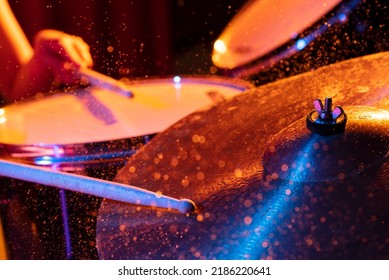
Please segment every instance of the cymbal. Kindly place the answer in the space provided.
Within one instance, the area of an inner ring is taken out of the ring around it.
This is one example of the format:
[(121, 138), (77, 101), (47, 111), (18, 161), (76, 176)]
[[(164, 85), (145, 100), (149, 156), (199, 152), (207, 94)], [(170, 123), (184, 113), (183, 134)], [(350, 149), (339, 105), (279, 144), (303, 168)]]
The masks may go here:
[[(226, 27), (215, 43), (212, 58), (215, 65), (225, 69), (233, 69), (249, 63), (267, 55), (283, 45), (291, 41), (291, 34), (302, 34), (304, 30), (316, 23), (339, 4), (342, 0), (316, 1), (285, 1), (281, 2), (267, 1), (248, 1), (245, 5)], [(268, 27), (272, 27), (272, 32), (268, 32)], [(345, 12), (342, 13), (346, 17)]]
[[(115, 181), (133, 185), (174, 197), (192, 199), (198, 208), (194, 213), (186, 215), (170, 210), (136, 206), (104, 199), (98, 217), (96, 242), (100, 259), (387, 259), (389, 255), (389, 212), (386, 202), (389, 198), (389, 95), (388, 84), (389, 51), (345, 61), (255, 88), (206, 110), (193, 113), (159, 134), (137, 152), (117, 174)], [(334, 135), (323, 136), (306, 129), (306, 117), (313, 109), (312, 103), (315, 99), (331, 96), (335, 104), (342, 106), (347, 118), (345, 130)]]

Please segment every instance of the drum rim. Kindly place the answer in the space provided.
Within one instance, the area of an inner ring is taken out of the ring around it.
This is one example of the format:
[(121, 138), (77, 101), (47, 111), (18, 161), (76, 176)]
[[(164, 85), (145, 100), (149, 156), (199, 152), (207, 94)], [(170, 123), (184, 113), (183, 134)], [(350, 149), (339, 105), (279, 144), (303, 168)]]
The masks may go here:
[(175, 75), (150, 76), (145, 78), (139, 77), (131, 78), (131, 80), (125, 81), (129, 86), (133, 85), (158, 83), (163, 82), (171, 82), (175, 83), (173, 79), (178, 76), (181, 80), (181, 83), (186, 83), (193, 82), (194, 84), (215, 85), (219, 84), (222, 85), (227, 85), (231, 88), (235, 88), (241, 90), (242, 92), (255, 87), (255, 86), (251, 81), (237, 77), (233, 77), (218, 75), (202, 75), (180, 74)]
[[(361, 0), (347, 0), (349, 1), (341, 2), (332, 9), (328, 14), (321, 18), (303, 31), (299, 35), (278, 47), (269, 53), (263, 56), (255, 58), (248, 62), (240, 64), (232, 68), (224, 68), (218, 67), (218, 69), (235, 78), (246, 79), (252, 77), (252, 76), (272, 67), (284, 59), (290, 58), (295, 54), (301, 51), (323, 34), (334, 25), (343, 25), (347, 20), (352, 11), (364, 2)], [(345, 15), (346, 19), (343, 21), (341, 15)]]
[(128, 157), (135, 153), (140, 147), (148, 142), (154, 135), (146, 135), (148, 136), (143, 136), (105, 141), (101, 141), (90, 143), (60, 144), (44, 144), (26, 145), (0, 144), (0, 157), (11, 160), (23, 163), (41, 166), (54, 166), (59, 167), (79, 165), (88, 165), (106, 162), (111, 162), (120, 161), (124, 158)]

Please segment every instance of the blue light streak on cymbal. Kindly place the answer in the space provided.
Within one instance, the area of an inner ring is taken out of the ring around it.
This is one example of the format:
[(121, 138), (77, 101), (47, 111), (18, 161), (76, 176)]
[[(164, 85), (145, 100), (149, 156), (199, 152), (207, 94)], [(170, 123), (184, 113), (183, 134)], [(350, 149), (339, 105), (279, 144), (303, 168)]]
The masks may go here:
[[(306, 172), (310, 172), (307, 167), (310, 163), (309, 156), (303, 156), (312, 154), (313, 143), (317, 142), (317, 135), (312, 135), (302, 152), (302, 156), (296, 159), (294, 168), (289, 181), (278, 179), (278, 181), (282, 182), (273, 193), (267, 192), (263, 194), (264, 200), (266, 201), (264, 205), (257, 204), (256, 208), (258, 210), (252, 217), (252, 223), (244, 228), (251, 233), (248, 235), (239, 246), (235, 246), (231, 252), (226, 256), (230, 259), (260, 259), (264, 256), (268, 256), (272, 246), (271, 234), (277, 232), (277, 226), (281, 225), (283, 221), (290, 222), (286, 220), (289, 216), (285, 214), (292, 209), (294, 209), (293, 201), (291, 200), (292, 196), (297, 197), (302, 196), (304, 191), (300, 184), (295, 182), (299, 182)], [(265, 196), (270, 193), (271, 197), (265, 198)], [(223, 255), (218, 257), (223, 259)]]

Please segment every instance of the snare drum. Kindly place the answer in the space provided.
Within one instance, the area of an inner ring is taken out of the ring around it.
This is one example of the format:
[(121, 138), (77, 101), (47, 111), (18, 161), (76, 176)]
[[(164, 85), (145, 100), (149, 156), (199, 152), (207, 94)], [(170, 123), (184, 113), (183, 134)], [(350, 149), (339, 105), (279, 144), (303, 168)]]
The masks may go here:
[[(127, 158), (157, 133), (164, 130), (182, 118), (195, 111), (207, 108), (224, 99), (229, 99), (253, 86), (249, 83), (241, 80), (223, 77), (176, 77), (136, 80), (130, 82), (134, 97), (130, 98), (99, 88), (84, 88), (43, 97), (6, 107), (0, 109), (0, 150), (2, 158), (74, 173), (110, 180), (116, 175), (116, 171), (124, 165)], [(33, 223), (24, 230), (32, 230), (34, 236), (39, 235), (47, 253), (39, 258), (61, 259), (65, 258), (86, 259), (98, 258), (94, 245), (95, 233), (95, 221), (101, 198), (69, 192), (63, 197), (61, 191), (43, 186), (32, 186), (27, 182), (17, 182), (18, 188), (13, 188), (22, 194), (25, 209)], [(27, 185), (25, 193), (19, 185)], [(12, 225), (7, 225), (8, 232), (12, 230)]]
[(320, 0), (316, 1), (306, 0), (250, 0), (232, 20), (215, 42), (212, 58), (214, 64), (219, 70), (227, 75), (243, 78), (250, 78), (258, 85), (314, 69), (328, 64), (355, 57), (387, 50), (389, 49), (387, 23), (389, 19), (388, 5), (382, 0)]

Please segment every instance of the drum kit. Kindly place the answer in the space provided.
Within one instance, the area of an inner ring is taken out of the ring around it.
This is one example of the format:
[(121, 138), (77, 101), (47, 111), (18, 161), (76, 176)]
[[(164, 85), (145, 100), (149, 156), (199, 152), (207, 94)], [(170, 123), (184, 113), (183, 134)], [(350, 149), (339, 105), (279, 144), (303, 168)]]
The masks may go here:
[[(180, 76), (119, 81), (132, 91), (128, 97), (101, 86), (89, 86), (49, 95), (0, 108), (0, 175), (9, 177), (10, 191), (7, 205), (2, 207), (3, 234), (10, 258), (80, 259), (389, 259), (389, 212), (387, 207), (389, 180), (389, 54), (381, 43), (376, 52), (345, 59), (343, 55), (349, 45), (342, 44), (343, 40), (356, 45), (354, 35), (343, 33), (345, 28), (356, 27), (355, 18), (362, 24), (360, 13), (372, 13), (369, 1), (283, 1), (251, 0), (240, 10), (215, 43), (212, 58), (215, 65), (225, 75), (209, 76)], [(359, 36), (371, 36), (372, 24), (367, 29), (359, 28)]]

